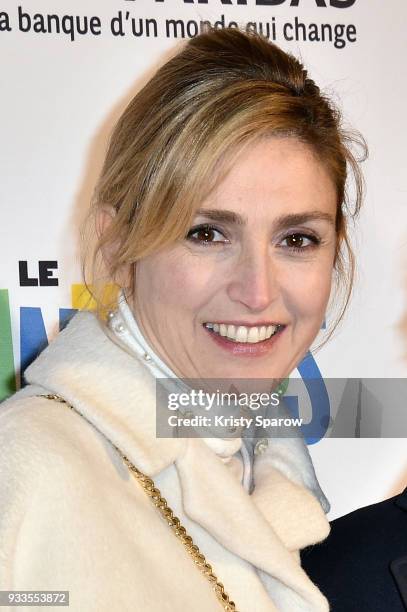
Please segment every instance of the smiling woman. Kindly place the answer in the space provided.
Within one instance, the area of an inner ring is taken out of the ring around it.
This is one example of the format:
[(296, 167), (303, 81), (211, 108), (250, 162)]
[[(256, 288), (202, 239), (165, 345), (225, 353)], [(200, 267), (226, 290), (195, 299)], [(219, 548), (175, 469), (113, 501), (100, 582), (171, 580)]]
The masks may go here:
[[(142, 259), (137, 265), (137, 278), (133, 307), (145, 335), (160, 356), (178, 376), (192, 378), (284, 378), (294, 369), (307, 351), (322, 325), (330, 292), (336, 245), (335, 219), (336, 213), (336, 192), (328, 172), (308, 147), (296, 138), (264, 137), (242, 149), (224, 178), (203, 202), (185, 239)], [(173, 351), (173, 346), (183, 346), (183, 351)]]
[[(199, 419), (185, 409), (197, 406), (192, 402), (169, 414), (176, 424), (168, 439), (156, 435), (156, 391), (160, 378), (179, 398), (194, 391), (193, 381), (221, 380), (269, 391), (270, 405), (266, 405), (260, 423), (293, 422), (279, 401), (282, 380), (297, 366), (314, 341), (326, 316), (332, 286), (335, 303), (341, 286), (344, 294), (336, 318), (341, 318), (352, 287), (353, 259), (347, 238), (346, 219), (358, 213), (363, 181), (349, 144), (364, 141), (342, 131), (339, 114), (310, 78), (300, 62), (263, 38), (227, 28), (197, 36), (160, 69), (130, 103), (114, 128), (89, 217), (97, 229), (97, 243), (90, 256), (91, 283), (115, 282), (120, 289), (117, 301), (107, 304), (95, 288), (100, 315), (81, 311), (26, 371), (27, 387), (5, 403), (0, 416), (0, 572), (2, 589), (41, 590), (69, 589), (71, 610), (93, 612), (137, 610), (160, 611), (320, 612), (329, 610), (329, 603), (299, 565), (299, 551), (326, 538), (330, 528), (324, 514), (330, 506), (319, 486), (306, 446), (298, 431), (290, 437), (265, 433), (262, 426), (243, 432), (232, 426), (209, 436)], [(253, 422), (233, 401), (222, 416), (226, 424)], [(356, 187), (353, 205), (348, 201), (346, 184), (353, 172)], [(197, 422), (199, 427), (188, 437), (181, 437), (186, 424)]]

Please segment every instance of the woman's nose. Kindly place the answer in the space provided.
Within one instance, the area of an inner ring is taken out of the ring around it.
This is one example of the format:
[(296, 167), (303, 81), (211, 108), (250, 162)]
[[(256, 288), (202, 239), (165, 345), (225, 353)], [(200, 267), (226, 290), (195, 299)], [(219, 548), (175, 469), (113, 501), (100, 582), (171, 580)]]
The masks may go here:
[(266, 247), (253, 249), (248, 252), (243, 253), (233, 270), (227, 288), (229, 298), (235, 302), (240, 302), (245, 306), (252, 311), (260, 312), (265, 310), (276, 297), (278, 293), (278, 286), (276, 274), (270, 253), (269, 244)]

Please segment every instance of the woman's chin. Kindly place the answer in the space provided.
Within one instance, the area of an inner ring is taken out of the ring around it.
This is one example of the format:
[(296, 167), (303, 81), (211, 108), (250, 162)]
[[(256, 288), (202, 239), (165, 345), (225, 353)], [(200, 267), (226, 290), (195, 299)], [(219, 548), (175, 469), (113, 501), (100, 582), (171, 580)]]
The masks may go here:
[(206, 369), (202, 379), (209, 380), (214, 379), (218, 385), (222, 385), (226, 390), (232, 386), (240, 388), (244, 387), (251, 390), (251, 392), (258, 392), (269, 391), (271, 387), (277, 386), (287, 375), (287, 368), (283, 364), (263, 365), (262, 367), (234, 366), (231, 364), (226, 365), (224, 362), (217, 365), (213, 364), (209, 371)]

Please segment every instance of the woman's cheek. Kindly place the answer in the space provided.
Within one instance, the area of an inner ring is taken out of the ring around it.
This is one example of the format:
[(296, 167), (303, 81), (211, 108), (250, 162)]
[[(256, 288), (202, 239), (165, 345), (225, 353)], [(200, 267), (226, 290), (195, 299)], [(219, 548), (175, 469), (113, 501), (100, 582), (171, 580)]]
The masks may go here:
[(154, 293), (163, 302), (176, 304), (178, 309), (185, 307), (192, 306), (192, 302), (204, 300), (210, 296), (218, 285), (223, 275), (214, 262), (206, 258), (195, 256), (187, 257), (183, 256), (178, 258), (170, 258), (159, 267), (158, 274), (154, 275), (155, 283), (155, 288)]
[(183, 261), (177, 268), (177, 276), (184, 280), (184, 287), (187, 291), (189, 288), (202, 290), (209, 293), (221, 283), (222, 279), (227, 278), (228, 263), (224, 262), (220, 262), (214, 257), (199, 255), (191, 256), (188, 261)]
[(311, 265), (306, 268), (297, 267), (294, 273), (293, 269), (287, 277), (290, 279), (287, 293), (291, 296), (292, 303), (295, 303), (297, 309), (305, 314), (324, 317), (325, 311), (330, 296), (332, 281), (332, 265)]

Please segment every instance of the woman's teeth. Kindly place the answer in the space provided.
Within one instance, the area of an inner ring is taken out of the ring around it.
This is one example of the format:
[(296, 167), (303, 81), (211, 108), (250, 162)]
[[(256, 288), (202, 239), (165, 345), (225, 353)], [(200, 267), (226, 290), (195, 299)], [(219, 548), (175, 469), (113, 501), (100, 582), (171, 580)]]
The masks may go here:
[(251, 327), (230, 325), (213, 323), (204, 323), (205, 327), (213, 332), (225, 337), (233, 341), (243, 343), (255, 343), (260, 342), (269, 338), (278, 331), (281, 326), (277, 325), (261, 326), (255, 326)]

